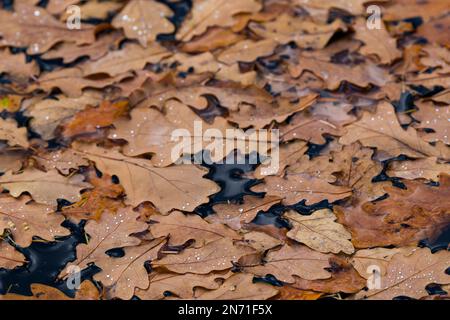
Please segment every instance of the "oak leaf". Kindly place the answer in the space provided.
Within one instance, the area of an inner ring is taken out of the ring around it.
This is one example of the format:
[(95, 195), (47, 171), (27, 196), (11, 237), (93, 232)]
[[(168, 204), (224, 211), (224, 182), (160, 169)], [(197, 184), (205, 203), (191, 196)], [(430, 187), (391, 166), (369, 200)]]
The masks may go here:
[(108, 298), (119, 298), (125, 300), (131, 299), (136, 288), (145, 289), (149, 287), (149, 279), (145, 263), (157, 259), (158, 253), (164, 243), (165, 238), (161, 238), (136, 246), (128, 247), (124, 249), (125, 255), (119, 258), (113, 258), (105, 255), (101, 258), (95, 261), (96, 265), (103, 270), (94, 276), (97, 281), (101, 281), (106, 288), (106, 294)]
[(74, 98), (67, 97), (64, 95), (57, 95), (52, 98), (54, 99), (44, 99), (31, 104), (25, 111), (26, 115), (32, 118), (30, 121), (30, 127), (36, 132), (40, 134), (43, 139), (48, 140), (55, 138), (55, 129), (66, 120), (70, 118), (78, 112), (84, 109), (88, 105), (98, 105), (102, 99), (101, 94), (93, 91), (86, 91), (80, 97)]
[(194, 299), (194, 292), (195, 288), (199, 287), (212, 290), (213, 289), (218, 289), (220, 285), (220, 280), (228, 278), (233, 273), (227, 272), (223, 274), (219, 273), (212, 273), (205, 275), (192, 274), (186, 273), (187, 274), (165, 273), (153, 273), (149, 275), (150, 283), (149, 287), (145, 290), (137, 289), (135, 294), (142, 299), (148, 300), (165, 299), (165, 292), (169, 292), (178, 298), (185, 299)]
[(139, 44), (129, 43), (119, 50), (109, 52), (101, 58), (95, 61), (89, 61), (81, 65), (84, 76), (103, 73), (107, 74), (113, 77), (127, 72), (133, 70), (142, 70), (147, 63), (156, 63), (171, 54), (168, 50), (156, 43), (154, 43), (144, 49)]
[(305, 246), (296, 244), (292, 245), (288, 245), (286, 244), (278, 250), (271, 250), (264, 259), (264, 264), (257, 266), (244, 266), (244, 270), (259, 276), (263, 276), (270, 274), (274, 276), (279, 280), (288, 283), (295, 283), (295, 275), (308, 280), (326, 279), (331, 276), (329, 272), (325, 270), (329, 265), (329, 255), (314, 251)]
[(258, 1), (254, 0), (195, 0), (190, 15), (184, 21), (176, 35), (176, 39), (185, 42), (191, 40), (194, 36), (203, 34), (208, 29), (206, 28), (216, 26), (225, 27), (232, 26), (236, 21), (234, 14), (256, 12), (261, 9), (261, 5)]
[(183, 274), (187, 273), (202, 274), (207, 274), (213, 271), (220, 271), (230, 269), (241, 257), (255, 253), (254, 249), (248, 246), (238, 242), (236, 242), (228, 238), (223, 238), (212, 242), (201, 248), (189, 248), (178, 254), (174, 255), (168, 255), (159, 260), (154, 262), (152, 265), (156, 267), (163, 267), (170, 271)]
[[(23, 265), (26, 261), (24, 256), (12, 246), (5, 241), (3, 240), (1, 241), (0, 242), (0, 268), (11, 269), (15, 268), (15, 267)], [(0, 217), (2, 215), (1, 211), (0, 213)], [(2, 222), (0, 222), (0, 225), (2, 225)], [(3, 227), (0, 227), (0, 231), (1, 229)]]
[(16, 121), (12, 119), (6, 119), (0, 118), (0, 140), (4, 140), (11, 146), (20, 146), (26, 149), (30, 146), (27, 138), (27, 131), (26, 127), (19, 128)]
[(7, 228), (10, 230), (13, 239), (15, 243), (22, 247), (28, 247), (31, 243), (34, 236), (41, 238), (48, 241), (54, 241), (56, 236), (64, 236), (70, 234), (69, 230), (60, 226), (64, 220), (63, 216), (54, 212), (52, 207), (31, 202), (30, 197), (24, 195), (17, 199), (3, 194), (0, 198), (0, 233), (3, 234)]
[(313, 204), (325, 199), (331, 202), (349, 197), (352, 193), (352, 190), (346, 187), (333, 185), (324, 180), (305, 174), (291, 174), (284, 177), (268, 176), (264, 179), (264, 183), (253, 187), (252, 190), (256, 192), (265, 192), (271, 196), (277, 196), (283, 199), (281, 203), (288, 205), (297, 203), (304, 199), (305, 199), (307, 204)]
[(272, 39), (281, 44), (286, 44), (292, 41), (296, 43), (299, 47), (306, 48), (321, 49), (325, 47), (333, 35), (339, 30), (345, 31), (347, 29), (344, 23), (340, 20), (335, 20), (329, 24), (319, 24), (312, 21), (302, 19), (297, 17), (293, 17), (286, 14), (281, 14), (276, 20), (267, 22), (260, 24), (253, 22), (249, 24), (249, 28), (259, 36), (268, 39)]
[(168, 243), (175, 246), (183, 244), (190, 240), (195, 240), (194, 247), (199, 248), (223, 238), (228, 238), (237, 240), (241, 238), (239, 234), (228, 228), (220, 224), (215, 224), (209, 223), (196, 215), (187, 216), (180, 212), (176, 211), (166, 216), (151, 216), (150, 225), (149, 229), (151, 233), (155, 238), (162, 237), (168, 237), (169, 239)]
[(389, 176), (398, 177), (411, 180), (421, 178), (434, 181), (438, 181), (441, 173), (450, 173), (450, 165), (446, 163), (438, 163), (436, 157), (428, 157), (430, 158), (417, 159), (415, 160), (397, 161), (389, 163), (388, 168), (386, 172)]
[[(93, 145), (79, 144), (75, 144), (73, 149), (86, 158), (94, 162), (99, 170), (118, 177), (126, 193), (126, 202), (135, 206), (146, 201), (152, 201), (161, 212), (166, 213), (173, 209), (177, 209), (187, 211), (192, 211), (199, 205), (208, 201), (208, 196), (217, 192), (218, 188), (214, 182), (201, 178), (207, 173), (202, 169), (194, 165), (179, 165), (163, 168), (154, 167), (149, 160), (124, 156), (115, 149), (104, 149)], [(191, 187), (195, 185), (194, 189)]]
[(406, 130), (401, 127), (398, 121), (393, 107), (387, 102), (383, 102), (377, 105), (377, 110), (375, 114), (365, 112), (360, 120), (345, 127), (348, 132), (340, 138), (339, 142), (346, 145), (359, 140), (364, 146), (377, 147), (377, 155), (380, 160), (385, 160), (403, 154), (415, 158), (421, 158), (433, 156), (446, 159), (450, 157), (450, 153), (449, 149), (445, 147), (441, 148), (429, 144), (420, 138), (414, 128), (410, 127)]
[(82, 25), (80, 29), (68, 29), (65, 24), (59, 21), (41, 7), (35, 7), (22, 2), (18, 2), (14, 4), (14, 12), (4, 10), (0, 11), (0, 18), (3, 27), (0, 33), (2, 37), (0, 44), (5, 45), (19, 47), (27, 47), (27, 54), (39, 54), (48, 51), (54, 44), (64, 41), (73, 41), (79, 44), (86, 44), (94, 42), (95, 38), (94, 34), (95, 28)]
[(441, 141), (446, 144), (450, 146), (450, 132), (448, 123), (450, 116), (450, 106), (437, 106), (430, 102), (427, 103), (418, 103), (419, 110), (413, 113), (414, 118), (421, 122), (414, 127), (423, 129), (425, 128), (432, 129), (432, 132), (426, 132), (425, 134), (421, 134), (421, 136), (425, 141), (432, 142)]
[(253, 282), (253, 275), (249, 274), (238, 273), (225, 280), (225, 282), (217, 289), (205, 292), (196, 299), (205, 300), (261, 300), (270, 298), (276, 295), (279, 292), (276, 288), (268, 284), (260, 282)]
[(368, 29), (366, 20), (362, 18), (358, 18), (353, 26), (356, 31), (355, 38), (365, 43), (359, 50), (362, 55), (369, 55), (374, 54), (379, 57), (381, 64), (389, 64), (402, 56), (401, 51), (397, 49), (396, 40), (390, 36), (383, 23), (380, 23), (380, 29)]
[(280, 203), (281, 198), (274, 196), (268, 196), (261, 198), (246, 196), (242, 204), (235, 204), (231, 203), (214, 205), (215, 214), (207, 216), (206, 220), (213, 223), (220, 223), (228, 226), (234, 230), (240, 230), (244, 224), (251, 222), (256, 216), (259, 211), (266, 211), (275, 204)]
[(355, 247), (362, 248), (393, 245), (402, 246), (415, 244), (422, 239), (435, 237), (450, 221), (449, 210), (449, 187), (450, 179), (448, 175), (442, 174), (439, 187), (430, 187), (419, 182), (405, 181), (406, 190), (393, 187), (384, 187), (390, 197), (381, 201), (365, 203), (346, 208), (337, 206), (334, 207), (339, 222), (348, 228), (352, 234), (352, 242)]
[(308, 216), (303, 216), (291, 210), (283, 215), (292, 223), (293, 227), (287, 234), (288, 237), (302, 243), (315, 250), (320, 252), (327, 253), (331, 252), (336, 253), (343, 252), (347, 254), (352, 254), (354, 251), (354, 247), (350, 241), (351, 235), (342, 225), (335, 222), (336, 216), (328, 209), (321, 209), (323, 210), (318, 210)]
[(386, 268), (386, 273), (382, 278), (380, 289), (374, 289), (366, 291), (362, 291), (355, 297), (370, 299), (390, 299), (400, 296), (405, 296), (418, 299), (429, 294), (425, 288), (429, 283), (446, 284), (450, 282), (450, 277), (446, 272), (450, 257), (450, 253), (446, 251), (442, 251), (432, 254), (428, 248), (415, 248), (411, 254), (407, 255), (400, 253), (395, 254), (390, 260)]
[(15, 174), (9, 171), (0, 177), (0, 187), (9, 191), (11, 195), (17, 198), (24, 192), (28, 192), (37, 203), (45, 204), (56, 208), (57, 204), (57, 199), (64, 199), (73, 202), (80, 199), (80, 191), (92, 187), (89, 183), (84, 182), (84, 177), (78, 174), (68, 177), (61, 175), (57, 170), (53, 170), (46, 172), (32, 168), (24, 171), (23, 173)]
[(379, 86), (384, 86), (391, 78), (389, 74), (383, 69), (372, 63), (361, 64), (354, 66), (350, 66), (342, 64), (338, 64), (304, 56), (300, 56), (298, 64), (290, 66), (289, 71), (292, 77), (297, 78), (306, 70), (310, 71), (325, 81), (328, 89), (333, 90), (337, 89), (342, 82), (345, 81), (352, 83), (360, 87), (366, 87), (371, 84)]
[(137, 39), (142, 46), (147, 47), (147, 45), (155, 40), (158, 34), (165, 33), (172, 33), (175, 28), (166, 18), (172, 15), (172, 11), (165, 5), (153, 0), (131, 0), (118, 15), (113, 18), (112, 25), (116, 28), (123, 28), (126, 36), (130, 39)]
[[(86, 224), (85, 231), (89, 236), (87, 244), (79, 244), (76, 249), (77, 253), (77, 259), (69, 264), (69, 266), (76, 266), (82, 269), (86, 268), (89, 264), (96, 261), (107, 257), (106, 252), (111, 249), (135, 246), (139, 245), (141, 241), (136, 237), (130, 235), (132, 234), (142, 232), (147, 229), (147, 224), (143, 222), (137, 221), (140, 213), (132, 211), (130, 208), (119, 209), (115, 214), (109, 212), (102, 215), (101, 219), (97, 221), (90, 221)], [(65, 276), (67, 272), (63, 271), (61, 275)]]

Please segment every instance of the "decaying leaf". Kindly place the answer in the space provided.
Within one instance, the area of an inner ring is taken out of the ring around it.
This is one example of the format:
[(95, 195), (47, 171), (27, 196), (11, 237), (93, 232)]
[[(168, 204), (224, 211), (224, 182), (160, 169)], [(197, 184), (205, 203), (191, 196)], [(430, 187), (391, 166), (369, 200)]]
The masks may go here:
[(384, 187), (389, 196), (387, 199), (373, 203), (369, 202), (346, 208), (337, 206), (335, 208), (339, 223), (347, 227), (352, 234), (352, 242), (355, 247), (360, 248), (394, 245), (401, 246), (417, 244), (419, 240), (427, 238), (431, 239), (437, 236), (450, 221), (448, 188), (450, 177), (444, 173), (439, 180), (439, 187), (431, 187), (419, 182), (405, 181), (406, 190), (394, 187)]

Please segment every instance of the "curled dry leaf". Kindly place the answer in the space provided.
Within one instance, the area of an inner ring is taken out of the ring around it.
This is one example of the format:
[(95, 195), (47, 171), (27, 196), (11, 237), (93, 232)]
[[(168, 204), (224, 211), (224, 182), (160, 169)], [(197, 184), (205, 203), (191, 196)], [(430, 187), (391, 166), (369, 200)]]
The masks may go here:
[(35, 203), (31, 201), (30, 197), (24, 195), (17, 199), (4, 194), (0, 198), (0, 234), (4, 234), (6, 229), (10, 230), (13, 239), (16, 244), (22, 247), (27, 247), (31, 244), (33, 235), (48, 241), (54, 241), (56, 236), (64, 236), (70, 234), (69, 230), (61, 227), (61, 223), (65, 220), (63, 216), (53, 211), (52, 207)]
[(112, 25), (117, 28), (123, 28), (128, 39), (137, 39), (142, 46), (147, 47), (147, 45), (155, 40), (158, 34), (165, 33), (170, 33), (174, 31), (174, 27), (167, 18), (173, 14), (171, 10), (165, 5), (153, 0), (134, 0), (129, 2), (125, 7), (112, 21)]
[(152, 216), (149, 229), (151, 233), (155, 238), (162, 237), (168, 237), (169, 239), (168, 243), (175, 246), (183, 244), (190, 240), (195, 240), (194, 247), (199, 248), (218, 240), (224, 238), (236, 239), (237, 240), (241, 238), (239, 234), (228, 228), (220, 224), (212, 224), (205, 221), (203, 219), (196, 215), (187, 216), (180, 212), (176, 211), (166, 216)]
[(249, 274), (238, 273), (225, 280), (225, 282), (217, 289), (205, 292), (196, 299), (205, 300), (264, 300), (275, 296), (279, 291), (272, 286), (261, 282), (253, 283), (253, 275)]
[(350, 241), (351, 235), (342, 225), (335, 222), (336, 217), (330, 209), (323, 209), (322, 210), (318, 210), (308, 216), (303, 216), (291, 210), (283, 215), (292, 223), (293, 227), (287, 234), (288, 237), (297, 241), (305, 244), (309, 247), (319, 252), (328, 253), (330, 252), (335, 253), (343, 252), (347, 254), (352, 254), (354, 251), (354, 247)]
[(95, 162), (96, 166), (99, 170), (118, 177), (126, 193), (126, 202), (135, 206), (146, 201), (152, 201), (161, 212), (166, 213), (173, 209), (177, 209), (187, 211), (193, 211), (198, 205), (208, 202), (208, 196), (217, 192), (218, 188), (214, 182), (201, 178), (206, 174), (205, 170), (193, 165), (180, 165), (163, 168), (153, 167), (150, 161), (144, 159), (127, 157), (120, 153), (115, 149), (104, 149), (94, 145), (80, 144), (75, 144), (73, 149), (85, 158)]
[(441, 232), (450, 221), (449, 210), (450, 206), (449, 199), (449, 190), (450, 177), (444, 173), (439, 180), (439, 187), (431, 187), (419, 182), (405, 181), (406, 190), (393, 187), (385, 187), (386, 192), (390, 194), (388, 198), (374, 203), (368, 202), (347, 208), (335, 206), (335, 212), (338, 218), (338, 222), (347, 227), (352, 232), (352, 242), (355, 247), (360, 248), (394, 245), (399, 246), (412, 245), (425, 238), (432, 239)]
[(90, 183), (84, 182), (84, 176), (77, 174), (69, 177), (61, 176), (57, 170), (53, 170), (46, 172), (38, 170), (34, 168), (30, 168), (19, 174), (15, 174), (9, 171), (0, 177), (0, 185), (3, 189), (8, 190), (11, 195), (17, 198), (24, 192), (28, 192), (37, 203), (45, 204), (56, 208), (58, 199), (64, 199), (71, 202), (74, 202), (80, 199), (80, 191), (91, 187)]

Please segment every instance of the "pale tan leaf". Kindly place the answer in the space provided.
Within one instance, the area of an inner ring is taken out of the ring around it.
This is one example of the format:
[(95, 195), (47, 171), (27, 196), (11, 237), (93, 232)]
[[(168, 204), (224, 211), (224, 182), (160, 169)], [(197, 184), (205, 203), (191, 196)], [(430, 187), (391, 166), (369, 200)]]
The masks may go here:
[(352, 254), (354, 251), (354, 247), (350, 241), (351, 235), (342, 225), (335, 222), (336, 216), (328, 209), (321, 209), (323, 210), (318, 210), (308, 216), (303, 216), (296, 212), (291, 210), (284, 214), (293, 225), (293, 229), (288, 232), (287, 236), (297, 241), (305, 244), (314, 250), (326, 253), (331, 252), (336, 254), (342, 251), (347, 254)]
[(77, 174), (70, 177), (66, 177), (62, 175), (56, 170), (46, 172), (31, 168), (19, 174), (15, 174), (10, 171), (0, 177), (0, 186), (4, 189), (8, 190), (11, 195), (17, 198), (24, 192), (28, 192), (36, 202), (52, 206), (56, 208), (57, 204), (57, 199), (64, 199), (74, 203), (80, 199), (80, 191), (91, 187), (90, 183), (84, 182), (84, 176)]

